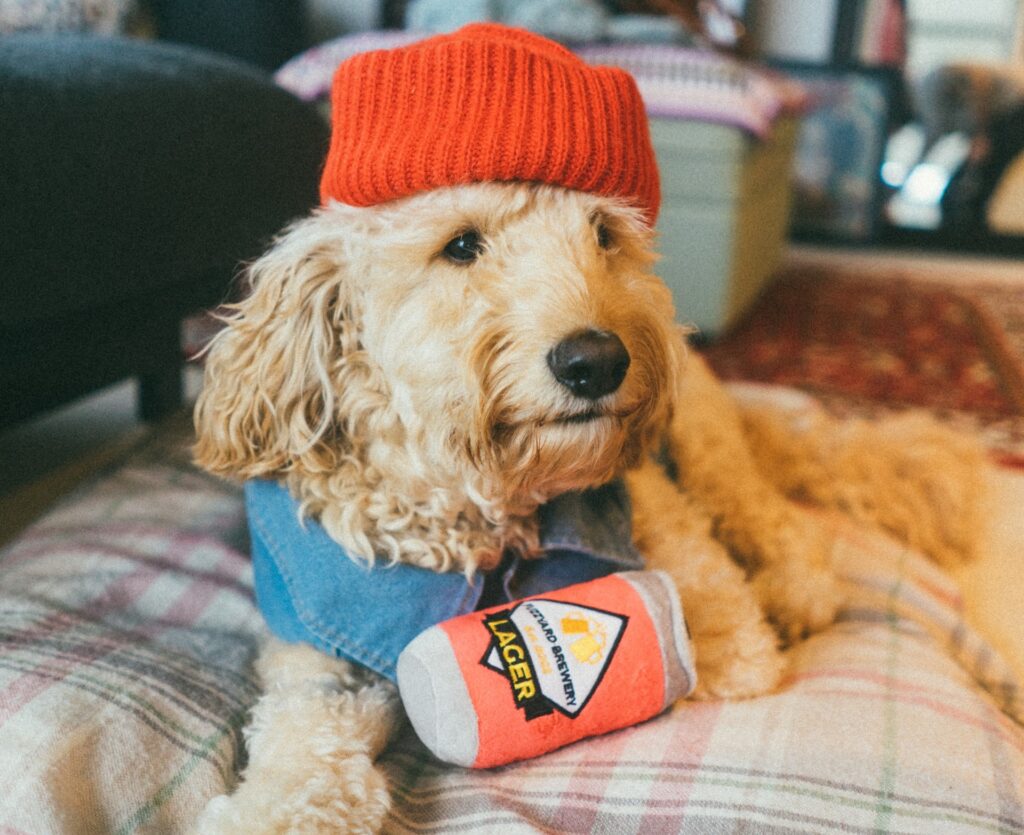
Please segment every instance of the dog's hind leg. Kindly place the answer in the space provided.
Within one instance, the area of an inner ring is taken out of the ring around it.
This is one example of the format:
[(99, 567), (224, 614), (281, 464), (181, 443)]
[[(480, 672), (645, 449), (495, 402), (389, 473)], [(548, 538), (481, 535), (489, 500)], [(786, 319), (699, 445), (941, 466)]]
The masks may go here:
[(746, 438), (740, 412), (731, 396), (698, 356), (690, 355), (680, 380), (678, 401), (667, 434), (669, 452), (678, 472), (678, 483), (712, 516), (714, 536), (723, 542), (749, 574), (766, 613), (785, 638), (795, 638), (830, 624), (841, 599), (830, 563), (833, 539), (828, 527), (786, 498), (761, 472)]
[(858, 521), (881, 528), (944, 565), (951, 566), (972, 558), (980, 549), (985, 528), (986, 456), (980, 444), (947, 428), (923, 413), (912, 413), (870, 421), (835, 419), (813, 404), (796, 404), (789, 410), (773, 407), (750, 388), (738, 385), (734, 391), (741, 406), (745, 433), (760, 469), (783, 492), (796, 499), (842, 511)]
[(401, 716), (395, 686), (366, 670), (304, 646), (270, 641), (256, 663), (265, 691), (255, 706), (246, 733), (249, 760), (241, 783), (232, 795), (213, 798), (193, 828), (195, 835), (258, 835), (262, 833), (377, 833), (390, 806), (386, 779), (373, 765)]
[(696, 698), (739, 698), (759, 695), (774, 690), (784, 669), (784, 660), (777, 647), (777, 637), (766, 621), (752, 588), (720, 543), (711, 536), (711, 519), (673, 484), (658, 466), (649, 462), (626, 474), (633, 510), (633, 531), (637, 547), (644, 553), (646, 567), (666, 571), (677, 587), (695, 650), (697, 669)]

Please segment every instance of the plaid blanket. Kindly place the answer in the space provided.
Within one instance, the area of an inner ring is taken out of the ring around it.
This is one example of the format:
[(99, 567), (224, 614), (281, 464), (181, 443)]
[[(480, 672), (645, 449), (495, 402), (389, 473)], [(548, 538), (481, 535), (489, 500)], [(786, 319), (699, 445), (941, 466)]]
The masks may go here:
[[(841, 536), (834, 556), (851, 593), (836, 625), (793, 649), (791, 672), (777, 695), (736, 703), (679, 703), (671, 712), (640, 726), (568, 747), (536, 760), (480, 773), (436, 763), (407, 729), (382, 757), (395, 800), (385, 830), (392, 833), (526, 832), (1024, 832), (1024, 710), (1018, 685), (995, 653), (965, 624), (955, 584), (933, 566), (883, 537), (858, 531), (836, 520)], [(250, 666), (264, 630), (253, 604), (242, 507), (237, 490), (196, 472), (188, 463), (186, 426), (161, 432), (117, 467), (64, 501), (0, 556), (0, 834), (182, 832), (210, 797), (231, 788), (244, 759), (241, 728), (258, 689)]]

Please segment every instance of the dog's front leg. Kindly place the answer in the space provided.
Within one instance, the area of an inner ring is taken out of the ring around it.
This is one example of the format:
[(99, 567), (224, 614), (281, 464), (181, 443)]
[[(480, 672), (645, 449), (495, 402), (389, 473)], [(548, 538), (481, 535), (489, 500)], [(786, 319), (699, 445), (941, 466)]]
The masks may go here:
[(291, 645), (270, 641), (256, 663), (265, 691), (253, 709), (252, 720), (246, 732), (249, 761), (240, 786), (232, 795), (213, 798), (194, 827), (195, 835), (225, 835), (229, 833), (371, 833), (379, 831), (390, 802), (386, 780), (373, 764), (401, 716), (395, 686), (362, 668), (328, 656), (304, 645)]
[(732, 398), (699, 357), (691, 355), (680, 381), (678, 402), (669, 428), (668, 443), (682, 486), (711, 514), (715, 534), (747, 569), (765, 611), (787, 639), (827, 626), (832, 621), (840, 600), (837, 583), (829, 565), (832, 546), (831, 532), (808, 512), (791, 502), (762, 474), (746, 440), (742, 417)]
[(647, 567), (667, 572), (677, 587), (696, 652), (697, 683), (696, 698), (739, 698), (763, 694), (775, 688), (784, 669), (784, 660), (777, 648), (777, 636), (766, 622), (756, 596), (740, 568), (731, 559), (721, 544), (711, 536), (711, 519), (673, 484), (657, 465), (649, 462), (626, 474), (633, 511), (633, 533), (638, 548), (643, 552)]

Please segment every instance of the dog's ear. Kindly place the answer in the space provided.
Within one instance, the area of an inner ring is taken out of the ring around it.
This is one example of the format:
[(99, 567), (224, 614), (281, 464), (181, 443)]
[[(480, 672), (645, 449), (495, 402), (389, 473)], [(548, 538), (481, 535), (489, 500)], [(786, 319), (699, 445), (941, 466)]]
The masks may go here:
[(359, 352), (351, 288), (344, 262), (344, 247), (322, 234), (323, 221), (314, 216), (293, 226), (247, 271), (251, 292), (226, 318), (227, 327), (213, 340), (207, 356), (204, 387), (196, 405), (195, 422), (198, 439), (194, 452), (197, 464), (216, 474), (242, 478), (283, 474), (299, 466), (331, 466), (331, 461), (317, 461), (318, 457), (338, 455), (340, 444), (322, 442), (336, 433), (336, 404), (338, 387), (359, 370), (342, 366)]

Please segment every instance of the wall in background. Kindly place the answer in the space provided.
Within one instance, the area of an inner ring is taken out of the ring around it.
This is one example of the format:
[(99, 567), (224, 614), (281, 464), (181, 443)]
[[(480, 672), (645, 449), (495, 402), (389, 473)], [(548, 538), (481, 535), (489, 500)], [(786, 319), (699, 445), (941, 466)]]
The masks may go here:
[(921, 74), (939, 65), (967, 60), (990, 62), (1020, 61), (1024, 59), (1021, 53), (1024, 22), (1024, 3), (1012, 0), (908, 0), (909, 34), (908, 69), (914, 74)]
[[(1014, 61), (1024, 64), (1024, 0), (906, 0), (908, 27), (908, 70), (914, 75), (921, 75), (940, 65), (968, 60), (984, 62), (1001, 62)], [(751, 0), (748, 4), (749, 21), (756, 41), (764, 54), (778, 60), (799, 61), (820, 64), (834, 61), (833, 38), (845, 9), (851, 6), (861, 9), (866, 8), (866, 0)]]
[(752, 27), (758, 47), (764, 54), (780, 60), (805, 62), (818, 64), (830, 63), (839, 4), (838, 0), (753, 0), (749, 5)]

